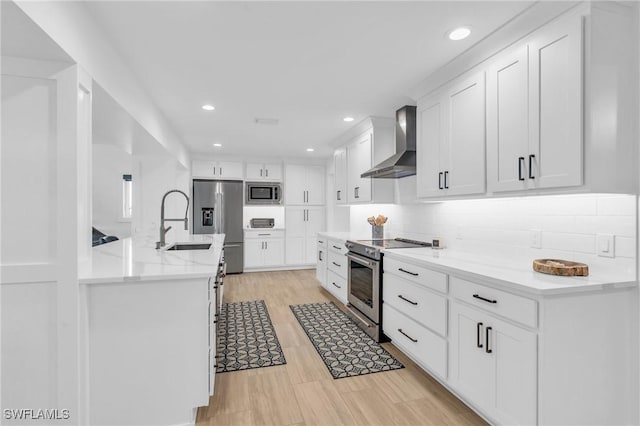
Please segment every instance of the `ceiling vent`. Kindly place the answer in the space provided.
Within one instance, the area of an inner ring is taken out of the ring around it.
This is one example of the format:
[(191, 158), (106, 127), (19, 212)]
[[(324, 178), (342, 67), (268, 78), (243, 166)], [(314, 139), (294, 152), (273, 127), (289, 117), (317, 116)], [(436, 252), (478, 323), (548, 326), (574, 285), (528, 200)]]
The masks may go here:
[(256, 124), (267, 125), (278, 125), (279, 121), (278, 119), (272, 118), (255, 118), (254, 121)]

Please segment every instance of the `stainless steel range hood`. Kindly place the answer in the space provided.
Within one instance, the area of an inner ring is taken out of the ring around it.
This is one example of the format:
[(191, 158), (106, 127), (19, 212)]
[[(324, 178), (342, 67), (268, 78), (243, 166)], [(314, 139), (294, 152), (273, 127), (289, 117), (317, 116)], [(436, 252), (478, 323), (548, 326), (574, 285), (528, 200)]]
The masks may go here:
[(360, 174), (362, 178), (368, 177), (375, 178), (388, 178), (392, 179), (415, 175), (416, 173), (416, 106), (405, 106), (396, 111), (396, 125), (395, 132), (396, 154), (385, 160), (364, 173)]

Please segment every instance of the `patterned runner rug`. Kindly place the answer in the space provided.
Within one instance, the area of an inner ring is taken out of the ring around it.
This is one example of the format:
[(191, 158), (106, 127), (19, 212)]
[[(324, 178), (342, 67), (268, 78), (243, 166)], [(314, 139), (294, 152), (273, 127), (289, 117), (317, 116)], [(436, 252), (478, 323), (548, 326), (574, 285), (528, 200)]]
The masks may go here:
[(306, 333), (334, 379), (392, 370), (405, 367), (356, 325), (351, 319), (331, 302), (299, 305), (291, 305), (290, 307), (298, 321)]
[(218, 324), (217, 365), (217, 373), (287, 364), (271, 321), (267, 308), (263, 300), (223, 303)]

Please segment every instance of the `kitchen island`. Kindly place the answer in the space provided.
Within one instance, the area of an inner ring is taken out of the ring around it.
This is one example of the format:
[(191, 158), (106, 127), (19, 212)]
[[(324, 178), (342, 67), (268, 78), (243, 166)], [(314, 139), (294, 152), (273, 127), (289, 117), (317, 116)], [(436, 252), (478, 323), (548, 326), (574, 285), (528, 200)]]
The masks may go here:
[[(154, 238), (128, 238), (93, 248), (91, 258), (79, 264), (80, 304), (80, 333), (83, 424), (100, 425), (152, 424), (157, 425), (193, 424), (198, 406), (207, 405), (215, 376), (215, 307), (217, 303), (214, 288), (223, 251), (224, 235), (190, 235), (177, 233), (173, 241), (169, 240), (163, 249), (156, 250)], [(211, 243), (209, 249), (171, 251), (167, 250), (176, 240), (182, 243)]]

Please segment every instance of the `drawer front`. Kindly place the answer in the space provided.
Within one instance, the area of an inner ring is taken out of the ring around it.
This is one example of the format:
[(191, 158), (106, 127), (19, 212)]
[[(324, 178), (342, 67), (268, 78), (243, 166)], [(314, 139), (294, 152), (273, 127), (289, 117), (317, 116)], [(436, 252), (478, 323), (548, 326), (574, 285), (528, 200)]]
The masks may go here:
[(341, 254), (343, 255), (347, 253), (348, 251), (346, 247), (345, 246), (345, 241), (343, 240), (337, 240), (329, 239), (328, 242), (328, 250), (337, 254)]
[(400, 261), (392, 258), (384, 258), (384, 274), (392, 274), (443, 293), (447, 293), (447, 275), (443, 273), (430, 270), (424, 267), (418, 266)]
[(460, 300), (531, 327), (537, 328), (537, 302), (531, 299), (493, 288), (481, 285), (452, 276), (450, 279), (450, 294)]
[(446, 340), (424, 327), (400, 313), (392, 307), (385, 304), (383, 307), (383, 325), (384, 333), (392, 339), (392, 343), (416, 360), (425, 367), (445, 380), (447, 375), (447, 345)]
[(384, 277), (383, 288), (383, 298), (385, 306), (390, 305), (397, 309), (417, 322), (427, 327), (442, 336), (446, 336), (447, 330), (447, 299), (443, 296), (426, 289), (424, 287), (387, 273)]
[(326, 238), (322, 237), (318, 237), (317, 240), (318, 248), (328, 249), (328, 241)]
[(244, 239), (258, 239), (265, 240), (275, 238), (284, 238), (285, 234), (283, 230), (272, 230), (266, 229), (262, 230), (244, 230)]
[(348, 260), (346, 256), (343, 254), (336, 253), (330, 250), (328, 254), (328, 259), (327, 263), (328, 269), (346, 279), (347, 275)]
[(347, 283), (345, 278), (340, 276), (331, 270), (327, 270), (327, 277), (326, 286), (327, 290), (331, 293), (344, 304), (348, 303), (347, 302)]

